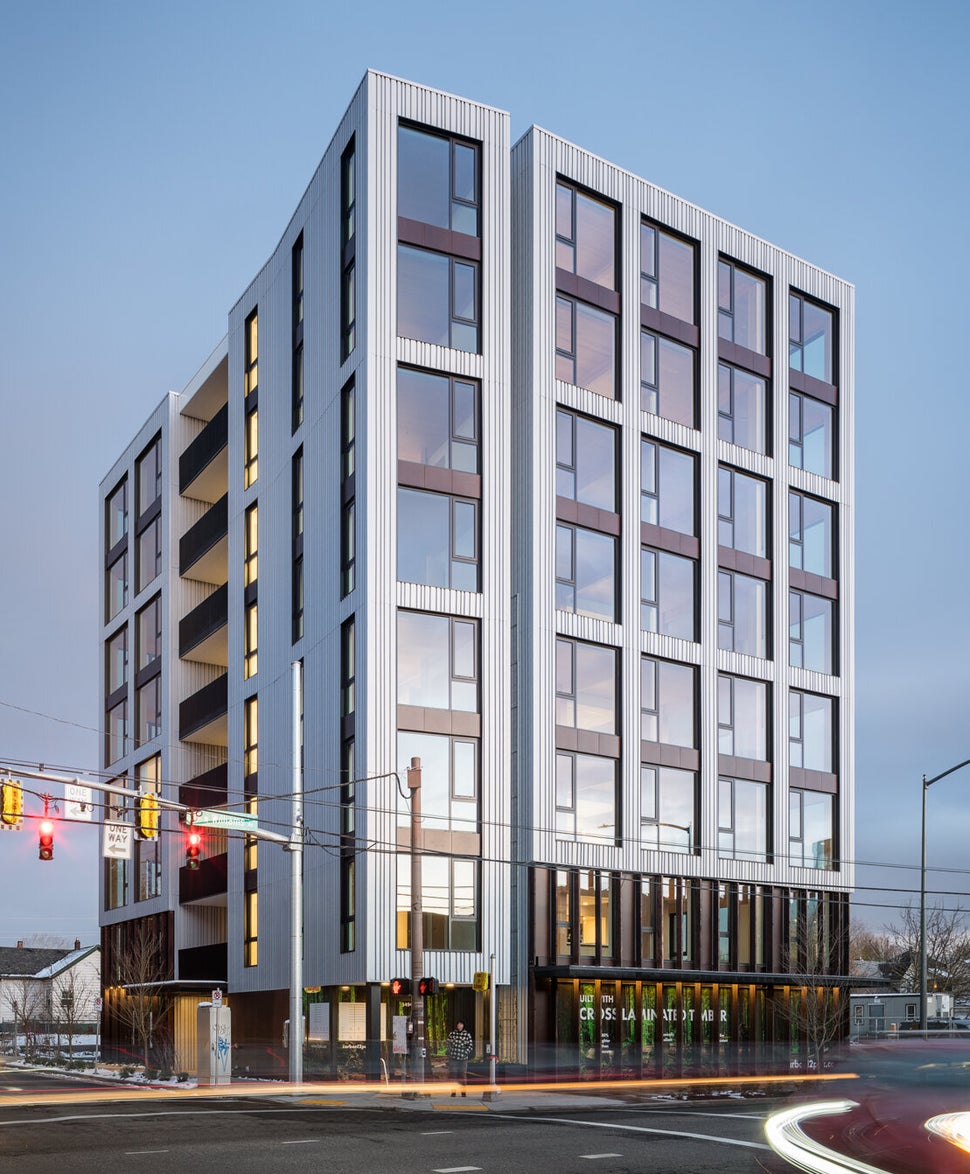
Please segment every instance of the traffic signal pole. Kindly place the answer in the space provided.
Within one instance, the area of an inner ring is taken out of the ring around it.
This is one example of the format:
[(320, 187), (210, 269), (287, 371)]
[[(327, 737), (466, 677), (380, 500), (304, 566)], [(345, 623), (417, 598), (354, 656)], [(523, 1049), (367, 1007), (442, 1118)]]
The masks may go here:
[(303, 1075), (304, 1020), (303, 1015), (303, 810), (300, 715), (302, 711), (301, 700), (301, 661), (293, 661), (292, 666), (292, 836), (287, 849), (291, 854), (291, 957), (289, 1059), (289, 1078), (292, 1083), (302, 1083)]
[(421, 814), (421, 759), (413, 756), (407, 775), (407, 785), (410, 792), (411, 827), (411, 917), (410, 921), (411, 939), (411, 1080), (422, 1084), (425, 1077), (425, 1016), (424, 999), (419, 990), (420, 982), (423, 977), (423, 929), (422, 864), (423, 836)]

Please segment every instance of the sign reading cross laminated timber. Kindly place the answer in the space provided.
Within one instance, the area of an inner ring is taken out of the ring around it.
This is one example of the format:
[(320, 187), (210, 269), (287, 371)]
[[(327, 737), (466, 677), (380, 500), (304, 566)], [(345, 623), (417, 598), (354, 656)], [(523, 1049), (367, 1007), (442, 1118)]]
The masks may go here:
[(82, 820), (91, 821), (93, 812), (92, 789), (78, 784), (66, 783), (64, 792), (65, 804), (65, 818), (73, 820)]
[(104, 826), (103, 853), (104, 858), (130, 860), (132, 856), (133, 827), (129, 824), (106, 822)]
[(190, 813), (191, 817), (188, 822), (196, 826), (248, 831), (256, 830), (258, 826), (258, 818), (255, 813), (235, 812), (220, 810), (209, 809), (207, 810), (195, 810)]

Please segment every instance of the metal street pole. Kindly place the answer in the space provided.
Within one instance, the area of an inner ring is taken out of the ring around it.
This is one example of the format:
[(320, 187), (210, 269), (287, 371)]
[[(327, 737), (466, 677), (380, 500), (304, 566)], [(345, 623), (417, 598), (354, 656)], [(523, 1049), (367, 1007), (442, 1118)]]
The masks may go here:
[(301, 702), (301, 665), (298, 660), (291, 663), (292, 682), (292, 835), (288, 849), (291, 854), (291, 946), (289, 1060), (289, 1080), (294, 1083), (303, 1083), (303, 961), (302, 938), (303, 908), (302, 874), (303, 856), (303, 803), (300, 724)]
[(928, 995), (926, 925), (926, 794), (929, 786), (950, 774), (970, 764), (968, 759), (927, 780), (925, 773), (922, 778), (921, 860), (920, 919), (919, 937), (920, 941), (920, 1030), (925, 1033), (927, 1029), (927, 1001)]
[(422, 863), (423, 837), (421, 817), (421, 761), (419, 757), (413, 757), (407, 773), (407, 783), (410, 793), (411, 818), (411, 994), (412, 1059), (411, 1068), (411, 1079), (421, 1084), (425, 1078), (425, 1021), (424, 998), (419, 992), (419, 984), (423, 976), (423, 930)]
[(491, 976), (489, 996), (490, 1002), (490, 1028), (491, 1046), (489, 1083), (493, 1092), (496, 1085), (497, 1019), (497, 992), (495, 971), (496, 961), (496, 956), (494, 952), (490, 954), (490, 964)]

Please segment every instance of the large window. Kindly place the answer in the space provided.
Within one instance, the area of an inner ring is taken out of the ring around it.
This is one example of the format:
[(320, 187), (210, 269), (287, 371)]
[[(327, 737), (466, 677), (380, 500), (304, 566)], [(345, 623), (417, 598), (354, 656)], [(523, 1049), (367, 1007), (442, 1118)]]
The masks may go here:
[(696, 471), (696, 457), (644, 438), (641, 441), (641, 521), (689, 535), (697, 535), (695, 499)]
[(356, 279), (355, 256), (356, 203), (355, 149), (354, 140), (352, 139), (341, 155), (341, 264), (340, 279), (341, 301), (340, 332), (340, 350), (341, 362), (345, 361), (356, 346)]
[(718, 785), (718, 853), (721, 857), (760, 862), (766, 862), (769, 849), (768, 827), (769, 809), (768, 788), (766, 784), (744, 779), (720, 778)]
[[(158, 897), (161, 892), (161, 869), (159, 856), (160, 838), (150, 840), (136, 840), (137, 864), (137, 887), (135, 899), (141, 901)], [(139, 790), (157, 795), (161, 794), (161, 756), (157, 754), (137, 765), (136, 774)]]
[(244, 392), (247, 397), (258, 389), (258, 313), (254, 310), (247, 319), (244, 328)]
[(291, 478), (291, 640), (295, 643), (304, 635), (304, 537), (305, 515), (304, 455), (302, 445), (292, 457)]
[(794, 492), (789, 492), (789, 555), (791, 567), (827, 578), (834, 578), (834, 508), (832, 504)]
[(681, 853), (690, 853), (697, 842), (697, 777), (695, 772), (645, 764), (640, 765), (641, 826), (640, 831), (641, 844), (645, 848)]
[(668, 552), (642, 547), (641, 552), (641, 629), (692, 641), (697, 640), (696, 563), (692, 560)]
[(834, 703), (832, 698), (796, 691), (790, 693), (789, 714), (790, 766), (829, 773), (833, 772), (834, 747)]
[(696, 245), (646, 223), (641, 223), (640, 232), (641, 303), (688, 323), (696, 323), (694, 286)]
[(476, 621), (418, 612), (399, 611), (398, 619), (398, 704), (470, 712), (478, 712), (478, 633)]
[(254, 600), (246, 605), (244, 615), (244, 678), (247, 679), (255, 675), (258, 669), (258, 602)]
[(106, 574), (106, 620), (110, 621), (127, 605), (129, 585), (128, 572), (128, 556), (126, 551), (108, 567)]
[(696, 671), (694, 667), (651, 657), (641, 657), (641, 724), (640, 735), (642, 740), (696, 749), (697, 741), (697, 718)]
[(564, 498), (610, 512), (617, 512), (617, 464), (616, 459), (617, 433), (613, 427), (560, 409), (556, 418), (556, 495)]
[(615, 734), (617, 730), (617, 651), (611, 648), (561, 638), (556, 641), (556, 725), (606, 734)]
[(792, 369), (830, 384), (834, 383), (834, 311), (814, 303), (792, 292), (789, 296), (789, 364)]
[(243, 756), (244, 776), (248, 778), (258, 773), (258, 697), (254, 696), (244, 701), (243, 718)]
[(355, 625), (355, 616), (349, 616), (341, 626), (340, 677), (340, 711), (342, 717), (348, 717), (355, 713), (356, 648)]
[[(477, 860), (442, 856), (425, 855), (422, 859), (422, 895), (423, 941), (425, 950), (476, 951), (479, 947), (479, 866)], [(410, 945), (411, 913), (411, 893), (410, 856), (399, 853), (397, 859), (397, 925), (396, 944), (398, 949), (407, 949)]]
[(135, 736), (136, 744), (143, 744), (160, 736), (162, 715), (161, 675), (160, 673), (136, 689), (136, 725)]
[(127, 699), (123, 699), (106, 711), (105, 736), (105, 747), (104, 760), (106, 765), (113, 763), (127, 753), (129, 732), (128, 725), (128, 706)]
[(611, 290), (616, 290), (616, 211), (612, 206), (559, 182), (556, 189), (556, 264), (558, 268)]
[(617, 558), (617, 540), (609, 535), (559, 522), (556, 528), (556, 605), (558, 609), (612, 621), (616, 620), (617, 594), (616, 562)]
[(106, 643), (106, 695), (109, 696), (128, 682), (128, 628), (126, 624), (116, 632)]
[(560, 293), (556, 299), (556, 378), (587, 389), (609, 398), (616, 398), (616, 343), (617, 321), (614, 315)]
[[(405, 731), (398, 731), (398, 761), (407, 765), (413, 757), (420, 757), (422, 770), (421, 797), (422, 824), (426, 828), (470, 832), (478, 832), (478, 742), (473, 739)], [(398, 825), (410, 826), (410, 806), (402, 797), (398, 806)]]
[(789, 863), (796, 867), (833, 869), (835, 850), (835, 797), (829, 794), (792, 788), (789, 793)]
[(768, 701), (768, 685), (764, 682), (721, 674), (718, 678), (718, 700), (719, 754), (757, 760), (766, 760), (768, 756), (768, 734), (769, 724)]
[(718, 471), (718, 539), (719, 545), (763, 558), (768, 557), (768, 528), (766, 483), (758, 478), (721, 466)]
[(835, 613), (833, 601), (801, 591), (791, 590), (789, 594), (789, 623), (790, 627), (789, 658), (793, 666), (829, 674), (836, 672)]
[(152, 601), (137, 613), (136, 624), (136, 670), (141, 670), (162, 655), (162, 613), (161, 596), (156, 596)]
[(398, 487), (398, 563), (397, 576), (399, 580), (471, 591), (479, 591), (478, 502), (404, 487)]
[(125, 477), (106, 499), (106, 552), (110, 552), (117, 543), (127, 535), (128, 529), (128, 483)]
[(402, 125), (398, 131), (398, 216), (472, 236), (478, 236), (478, 182), (479, 148), (475, 144)]
[(136, 461), (136, 479), (138, 490), (137, 512), (140, 517), (157, 501), (161, 498), (162, 488), (162, 452), (161, 439), (159, 435), (149, 446)]
[(478, 385), (470, 380), (401, 367), (397, 371), (398, 460), (468, 473), (479, 473)]
[(721, 570), (718, 575), (718, 648), (758, 657), (766, 657), (768, 649), (768, 586), (765, 581), (740, 574)]
[(161, 516), (156, 516), (138, 535), (136, 543), (136, 592), (140, 592), (150, 585), (161, 572), (162, 556), (162, 535)]
[(478, 263), (403, 244), (398, 246), (398, 335), (467, 352), (479, 351)]
[(792, 392), (789, 397), (789, 465), (830, 478), (834, 476), (835, 428), (834, 407), (805, 395)]
[(244, 893), (243, 914), (243, 963), (245, 967), (257, 966), (258, 960), (258, 891), (254, 889)]
[(355, 589), (356, 581), (356, 508), (355, 497), (343, 503), (341, 512), (340, 559), (340, 593), (343, 598)]
[(693, 427), (696, 419), (695, 352), (688, 347), (644, 329), (641, 333), (640, 360), (641, 410)]
[(244, 524), (244, 585), (247, 586), (256, 583), (258, 574), (258, 503), (254, 503), (246, 510)]
[(767, 326), (767, 283), (765, 279), (738, 267), (732, 262), (720, 260), (718, 270), (718, 331), (721, 338), (761, 354), (766, 354)]
[(244, 424), (244, 488), (248, 488), (254, 484), (258, 477), (258, 406), (254, 405), (247, 407)]
[(291, 308), (292, 342), (291, 399), (291, 425), (294, 433), (303, 422), (304, 408), (303, 322), (304, 316), (304, 239), (302, 231), (293, 246), (291, 254)]
[(767, 384), (765, 379), (736, 367), (721, 362), (718, 369), (718, 434), (720, 439), (757, 452), (766, 452)]
[(615, 759), (560, 751), (556, 757), (556, 835), (570, 839), (612, 844), (617, 841), (618, 825), (617, 763)]

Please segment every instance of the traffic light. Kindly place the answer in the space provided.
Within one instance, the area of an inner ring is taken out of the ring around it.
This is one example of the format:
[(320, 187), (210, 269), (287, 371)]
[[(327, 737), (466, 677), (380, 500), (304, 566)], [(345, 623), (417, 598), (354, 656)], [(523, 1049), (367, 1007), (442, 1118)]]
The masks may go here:
[(423, 997), (436, 995), (438, 992), (438, 980), (433, 977), (424, 977), (419, 980), (418, 987), (419, 994)]
[(392, 996), (397, 997), (403, 997), (411, 995), (411, 980), (407, 978), (395, 978), (391, 980), (390, 989)]
[(53, 859), (54, 846), (54, 824), (50, 819), (44, 818), (39, 825), (39, 836), (38, 847), (39, 859), (43, 861), (48, 861)]
[(0, 819), (4, 825), (18, 827), (22, 821), (23, 805), (23, 795), (21, 784), (15, 780), (9, 779), (2, 783), (2, 802), (0, 802)]
[(152, 791), (140, 795), (138, 799), (138, 834), (142, 840), (154, 840), (158, 838), (160, 809), (158, 798)]
[(193, 830), (189, 832), (186, 839), (185, 858), (185, 868), (192, 870), (198, 870), (200, 865), (200, 856), (202, 837), (201, 833)]

